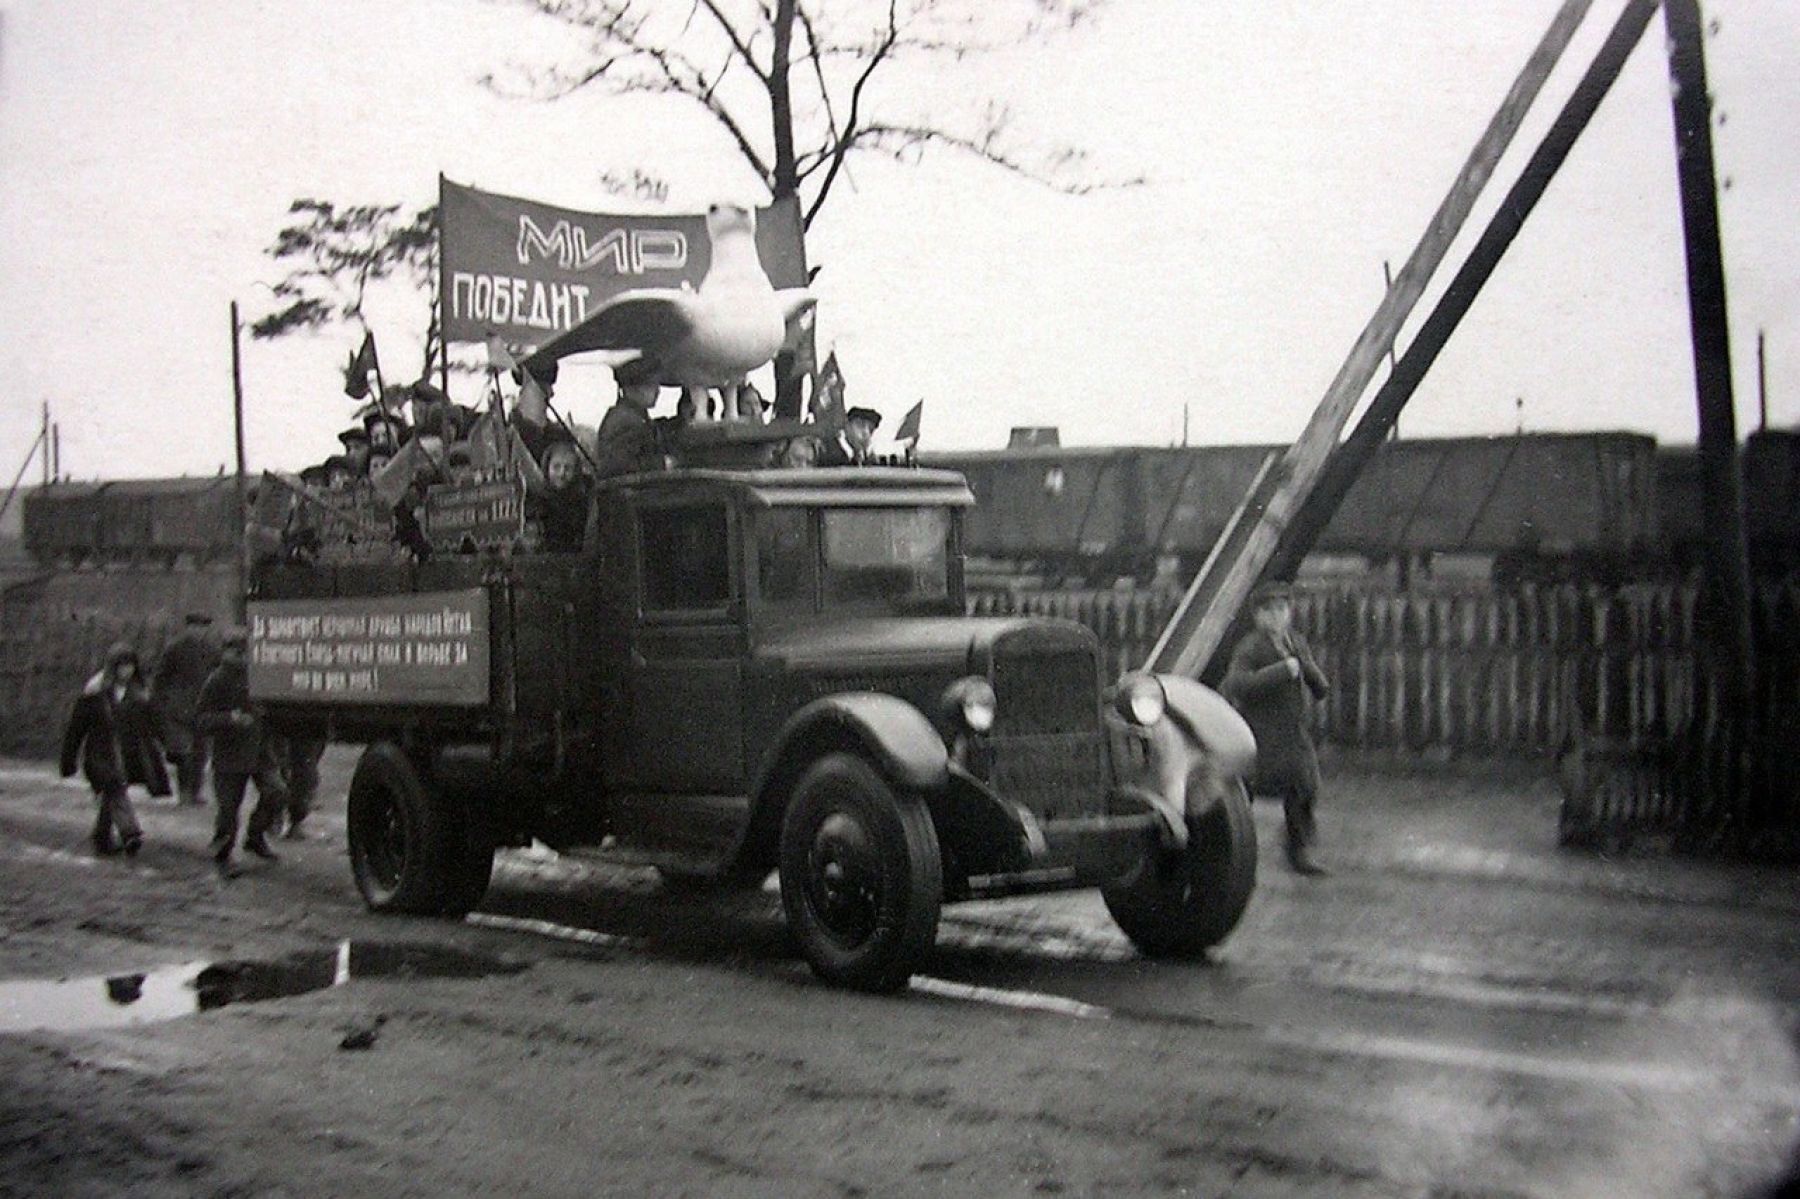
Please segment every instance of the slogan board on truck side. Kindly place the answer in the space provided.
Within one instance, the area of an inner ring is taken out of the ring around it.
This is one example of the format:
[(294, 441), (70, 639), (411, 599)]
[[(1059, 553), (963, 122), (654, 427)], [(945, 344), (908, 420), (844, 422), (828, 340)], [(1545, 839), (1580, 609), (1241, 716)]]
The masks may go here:
[(255, 700), (342, 704), (481, 706), (489, 697), (489, 640), (487, 591), (476, 589), (385, 596), (254, 601), (248, 603), (250, 695)]

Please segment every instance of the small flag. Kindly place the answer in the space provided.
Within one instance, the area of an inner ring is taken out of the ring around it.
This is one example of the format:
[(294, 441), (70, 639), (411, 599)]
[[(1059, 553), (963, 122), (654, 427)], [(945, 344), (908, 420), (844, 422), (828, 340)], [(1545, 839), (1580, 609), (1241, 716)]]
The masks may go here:
[(367, 331), (360, 347), (349, 359), (344, 370), (345, 380), (344, 394), (354, 399), (363, 399), (369, 396), (368, 375), (376, 369), (376, 351), (372, 332)]
[(814, 379), (812, 406), (815, 419), (819, 419), (829, 412), (841, 413), (844, 409), (845, 383), (834, 349), (829, 354)]
[(920, 435), (920, 425), (922, 413), (923, 400), (921, 398), (905, 415), (894, 435), (895, 441), (917, 441)]
[(430, 459), (420, 438), (414, 437), (406, 442), (393, 457), (370, 478), (371, 488), (383, 504), (392, 507), (400, 502), (418, 475), (429, 464)]
[(490, 333), (486, 340), (489, 369), (500, 373), (509, 373), (517, 369), (518, 362), (497, 333)]
[(546, 423), (549, 397), (545, 389), (535, 376), (525, 371), (520, 392), (515, 402), (515, 412), (521, 417), (529, 421), (535, 426), (542, 426)]
[(501, 419), (491, 406), (475, 420), (467, 435), (468, 451), (471, 466), (479, 470), (490, 470), (500, 463), (502, 456), (499, 435)]

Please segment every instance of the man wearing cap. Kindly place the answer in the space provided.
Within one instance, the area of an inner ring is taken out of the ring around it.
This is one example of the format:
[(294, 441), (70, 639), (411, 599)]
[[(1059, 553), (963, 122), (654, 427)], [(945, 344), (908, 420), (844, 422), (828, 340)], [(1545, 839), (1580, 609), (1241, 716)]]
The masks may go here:
[(368, 430), (361, 426), (354, 426), (339, 433), (338, 438), (344, 447), (344, 452), (341, 456), (353, 478), (360, 479), (366, 475), (369, 457), (371, 452), (371, 440)]
[(179, 802), (188, 806), (202, 803), (200, 792), (207, 763), (207, 741), (195, 730), (196, 708), (201, 687), (218, 663), (220, 654), (211, 636), (212, 617), (199, 611), (186, 614), (183, 630), (164, 647), (156, 663), (151, 686), (151, 704), (159, 722), (164, 748), (175, 769)]
[(861, 465), (869, 463), (872, 459), (869, 447), (875, 431), (881, 423), (881, 416), (877, 411), (864, 407), (853, 407), (846, 412), (843, 430), (836, 439), (825, 442), (817, 456), (816, 466)]
[(1327, 873), (1312, 857), (1316, 833), (1314, 810), (1320, 786), (1320, 772), (1306, 720), (1308, 699), (1319, 700), (1328, 692), (1329, 684), (1301, 634), (1291, 627), (1291, 594), (1286, 584), (1271, 583), (1258, 587), (1251, 598), (1255, 628), (1236, 645), (1220, 690), (1238, 708), (1255, 735), (1258, 752), (1252, 790), (1258, 794), (1279, 795), (1283, 801), (1288, 862), (1303, 876)]
[(231, 860), (239, 829), (239, 812), (249, 781), (255, 780), (259, 799), (245, 830), (244, 848), (270, 861), (278, 856), (267, 843), (267, 835), (287, 811), (288, 801), (275, 756), (275, 739), (265, 732), (260, 715), (249, 701), (246, 655), (247, 639), (242, 629), (233, 629), (224, 639), (221, 663), (206, 680), (199, 699), (197, 724), (212, 737), (214, 788), (217, 807), (211, 850), (220, 875), (229, 879), (237, 874)]

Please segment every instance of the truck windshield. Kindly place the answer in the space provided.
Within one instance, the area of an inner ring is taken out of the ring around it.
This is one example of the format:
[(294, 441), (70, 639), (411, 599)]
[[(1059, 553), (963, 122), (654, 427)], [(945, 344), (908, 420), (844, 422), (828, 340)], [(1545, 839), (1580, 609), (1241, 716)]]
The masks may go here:
[(857, 609), (896, 614), (913, 614), (942, 609), (949, 597), (949, 512), (941, 508), (831, 509), (823, 513), (824, 602), (827, 610)]

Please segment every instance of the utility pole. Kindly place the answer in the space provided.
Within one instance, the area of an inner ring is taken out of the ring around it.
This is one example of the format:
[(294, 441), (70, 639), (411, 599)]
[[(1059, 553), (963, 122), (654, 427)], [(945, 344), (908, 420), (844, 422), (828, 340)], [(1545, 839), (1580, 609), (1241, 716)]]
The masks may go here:
[(1759, 328), (1757, 342), (1758, 388), (1759, 406), (1759, 431), (1766, 431), (1768, 427), (1768, 404), (1766, 374), (1765, 331)]
[(240, 352), (241, 326), (237, 302), (233, 300), (230, 305), (231, 339), (231, 358), (236, 460), (235, 491), (236, 495), (237, 581), (235, 608), (237, 620), (241, 623), (245, 617), (248, 580), (248, 543), (245, 530), (247, 521), (247, 493), (243, 395)]
[(41, 464), (42, 468), (42, 484), (47, 487), (51, 481), (51, 457), (49, 452), (51, 420), (48, 402), (42, 401), (40, 440), (39, 444), (44, 451)]
[(53, 422), (51, 428), (51, 474), (52, 482), (60, 481), (62, 477), (60, 462), (60, 424)]
[(1669, 58), (1698, 415), (1698, 457), (1701, 477), (1703, 526), (1706, 531), (1707, 581), (1713, 602), (1709, 629), (1727, 718), (1743, 729), (1756, 691), (1747, 542), (1732, 385), (1727, 303), (1714, 162), (1710, 131), (1712, 111), (1703, 56), (1704, 26), (1698, 0), (1665, 0), (1663, 6)]

